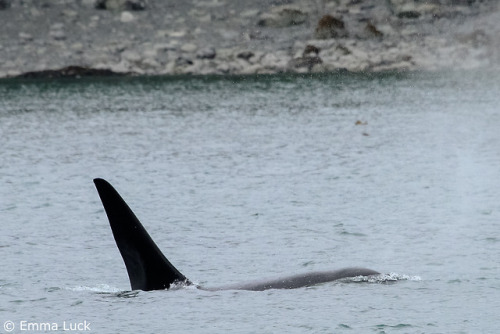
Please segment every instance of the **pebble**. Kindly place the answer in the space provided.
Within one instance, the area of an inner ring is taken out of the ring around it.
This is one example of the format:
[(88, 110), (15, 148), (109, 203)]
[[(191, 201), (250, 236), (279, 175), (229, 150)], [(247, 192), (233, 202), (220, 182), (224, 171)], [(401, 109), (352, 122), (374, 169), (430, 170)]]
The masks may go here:
[(64, 40), (66, 39), (66, 35), (64, 31), (62, 30), (51, 30), (49, 34), (53, 39), (58, 40)]
[(191, 43), (185, 43), (187, 44), (183, 44), (180, 49), (182, 49), (180, 50), (187, 53), (191, 53), (197, 50), (197, 46), (195, 44)]

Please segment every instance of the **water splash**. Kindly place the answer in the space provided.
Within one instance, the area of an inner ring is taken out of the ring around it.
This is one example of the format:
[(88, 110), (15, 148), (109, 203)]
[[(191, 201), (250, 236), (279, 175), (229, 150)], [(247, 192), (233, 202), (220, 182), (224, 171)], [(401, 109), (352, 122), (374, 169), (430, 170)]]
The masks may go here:
[(177, 282), (172, 283), (169, 288), (168, 290), (170, 291), (173, 290), (197, 290), (199, 287), (200, 286), (196, 283), (186, 284), (185, 282), (181, 282), (175, 281)]
[(344, 279), (343, 282), (352, 282), (356, 283), (360, 282), (375, 283), (390, 283), (398, 281), (402, 281), (406, 280), (413, 281), (420, 281), (422, 277), (418, 276), (413, 276), (391, 272), (391, 273), (387, 274), (383, 274), (368, 276), (358, 276)]

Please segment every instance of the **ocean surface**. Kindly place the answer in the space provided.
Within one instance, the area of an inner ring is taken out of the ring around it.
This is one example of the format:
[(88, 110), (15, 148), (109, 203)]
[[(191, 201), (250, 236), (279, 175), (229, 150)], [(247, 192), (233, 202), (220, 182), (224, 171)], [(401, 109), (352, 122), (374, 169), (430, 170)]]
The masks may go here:
[[(311, 76), (197, 77), (51, 80), (0, 80), (0, 332), (186, 333), (498, 333), (500, 321), (500, 73), (484, 72), (341, 74)], [(243, 291), (203, 291), (190, 287), (167, 291), (131, 291), (127, 274), (92, 179), (98, 177), (108, 179), (126, 200), (169, 260), (192, 281), (208, 287), (312, 271), (361, 266), (385, 273), (372, 281), (353, 279), (293, 290)]]

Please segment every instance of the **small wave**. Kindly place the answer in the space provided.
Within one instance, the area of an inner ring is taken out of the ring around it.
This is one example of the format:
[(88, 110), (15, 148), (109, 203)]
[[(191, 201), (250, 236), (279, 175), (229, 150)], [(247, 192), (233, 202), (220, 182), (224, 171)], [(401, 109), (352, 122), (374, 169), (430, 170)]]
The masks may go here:
[(110, 286), (106, 284), (101, 284), (93, 287), (83, 286), (79, 286), (67, 288), (67, 290), (78, 292), (87, 291), (101, 293), (119, 293), (123, 292), (123, 290)]
[(383, 274), (367, 276), (358, 276), (345, 279), (344, 282), (353, 282), (358, 283), (356, 282), (379, 283), (390, 283), (398, 281), (402, 281), (406, 280), (413, 281), (419, 281), (422, 279), (418, 276), (412, 276), (404, 274), (392, 273), (387, 274)]
[(195, 283), (186, 283), (185, 281), (179, 282), (180, 281), (175, 281), (175, 282), (171, 284), (168, 290), (170, 291), (173, 290), (173, 291), (178, 290), (197, 290), (199, 286)]
[(133, 291), (126, 290), (126, 291), (110, 286), (106, 284), (101, 284), (93, 287), (83, 286), (78, 286), (70, 288), (67, 288), (67, 290), (78, 292), (90, 292), (110, 297), (129, 298), (133, 298), (139, 295), (140, 291), (137, 290)]

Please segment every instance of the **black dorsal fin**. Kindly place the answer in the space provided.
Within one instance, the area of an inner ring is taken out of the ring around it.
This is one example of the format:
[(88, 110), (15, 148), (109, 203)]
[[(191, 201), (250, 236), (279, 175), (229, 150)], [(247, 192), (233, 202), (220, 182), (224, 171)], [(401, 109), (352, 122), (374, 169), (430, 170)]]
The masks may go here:
[(155, 290), (168, 289), (173, 282), (180, 282), (190, 284), (186, 277), (182, 274), (168, 261), (146, 231), (133, 212), (114, 188), (106, 181), (102, 179), (96, 178), (94, 182), (109, 220), (110, 224), (116, 243), (125, 263), (128, 273), (132, 290)]

